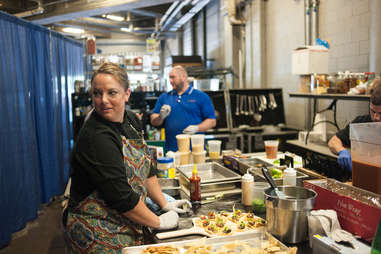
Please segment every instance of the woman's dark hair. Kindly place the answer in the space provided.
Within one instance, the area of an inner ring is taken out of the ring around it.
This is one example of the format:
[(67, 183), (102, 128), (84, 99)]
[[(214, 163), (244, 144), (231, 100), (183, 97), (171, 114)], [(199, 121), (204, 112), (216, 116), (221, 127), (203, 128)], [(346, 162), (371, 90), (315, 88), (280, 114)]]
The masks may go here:
[(101, 73), (113, 75), (112, 76), (118, 80), (125, 90), (127, 90), (129, 88), (129, 84), (128, 77), (126, 70), (125, 70), (118, 65), (114, 63), (109, 62), (105, 62), (107, 63), (102, 64), (94, 73), (91, 80), (91, 84), (93, 85), (93, 81), (96, 76), (97, 75)]

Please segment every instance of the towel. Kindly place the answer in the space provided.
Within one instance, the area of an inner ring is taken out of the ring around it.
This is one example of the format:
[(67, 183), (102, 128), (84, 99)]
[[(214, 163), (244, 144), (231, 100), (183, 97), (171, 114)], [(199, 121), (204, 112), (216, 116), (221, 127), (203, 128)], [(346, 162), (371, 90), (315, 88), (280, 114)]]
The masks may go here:
[(308, 217), (310, 244), (311, 246), (313, 235), (318, 234), (326, 235), (336, 242), (345, 242), (352, 245), (355, 238), (352, 234), (342, 229), (339, 223), (336, 211), (332, 210), (313, 210)]

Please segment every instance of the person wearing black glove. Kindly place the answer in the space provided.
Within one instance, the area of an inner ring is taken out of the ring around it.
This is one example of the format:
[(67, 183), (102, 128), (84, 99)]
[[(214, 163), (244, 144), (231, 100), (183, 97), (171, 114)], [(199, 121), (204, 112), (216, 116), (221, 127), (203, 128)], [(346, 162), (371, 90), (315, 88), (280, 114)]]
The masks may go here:
[[(351, 172), (352, 170), (352, 160), (350, 151), (348, 150), (351, 146), (349, 137), (350, 123), (345, 128), (337, 132), (336, 135), (331, 138), (328, 143), (328, 146), (331, 152), (338, 155), (338, 163), (342, 168)], [(381, 122), (381, 79), (379, 79), (374, 81), (372, 85), (369, 110), (369, 114), (356, 117), (351, 123)]]

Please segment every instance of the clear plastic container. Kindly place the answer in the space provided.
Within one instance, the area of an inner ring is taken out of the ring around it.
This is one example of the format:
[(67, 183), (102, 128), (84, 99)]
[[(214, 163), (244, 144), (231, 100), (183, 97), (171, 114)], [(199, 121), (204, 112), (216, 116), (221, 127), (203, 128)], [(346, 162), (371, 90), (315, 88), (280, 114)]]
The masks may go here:
[(178, 134), (180, 135), (176, 135), (177, 142), (178, 146), (178, 151), (181, 152), (189, 152), (190, 150), (190, 135), (184, 134)]
[(266, 154), (266, 158), (271, 159), (276, 159), (277, 157), (278, 148), (279, 142), (276, 140), (266, 140), (265, 142), (264, 140)]
[(190, 151), (188, 152), (178, 152), (180, 159), (180, 165), (183, 165), (190, 164), (191, 158), (191, 153)]
[(204, 151), (204, 135), (202, 134), (198, 134), (194, 135), (191, 135), (191, 138), (192, 152), (199, 153)]
[(270, 187), (270, 185), (268, 183), (264, 182), (254, 182), (252, 192), (252, 199), (255, 200), (260, 200), (264, 201), (264, 190)]
[(220, 155), (221, 147), (221, 143), (223, 143), (219, 140), (211, 140), (209, 141), (208, 142), (208, 147), (209, 155), (210, 159), (219, 159)]
[(350, 124), (351, 155), (352, 157), (352, 182), (354, 187), (355, 186), (381, 195), (381, 122), (375, 122), (373, 123), (364, 123)]
[(197, 164), (204, 163), (205, 163), (206, 157), (206, 151), (201, 151), (203, 152), (192, 152), (193, 159), (193, 163)]

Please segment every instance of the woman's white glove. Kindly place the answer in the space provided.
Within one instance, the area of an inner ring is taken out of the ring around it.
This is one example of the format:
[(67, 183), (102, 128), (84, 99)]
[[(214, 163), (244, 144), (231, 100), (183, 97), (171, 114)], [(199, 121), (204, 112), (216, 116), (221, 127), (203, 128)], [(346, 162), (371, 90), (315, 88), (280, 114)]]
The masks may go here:
[(159, 230), (165, 230), (174, 228), (178, 226), (179, 217), (177, 213), (174, 211), (169, 211), (159, 216), (160, 223)]
[(186, 209), (184, 209), (178, 208), (186, 204), (189, 208), (192, 207), (191, 203), (187, 200), (174, 200), (176, 201), (169, 202), (161, 209), (164, 211), (174, 211), (178, 213), (185, 213), (187, 212)]

